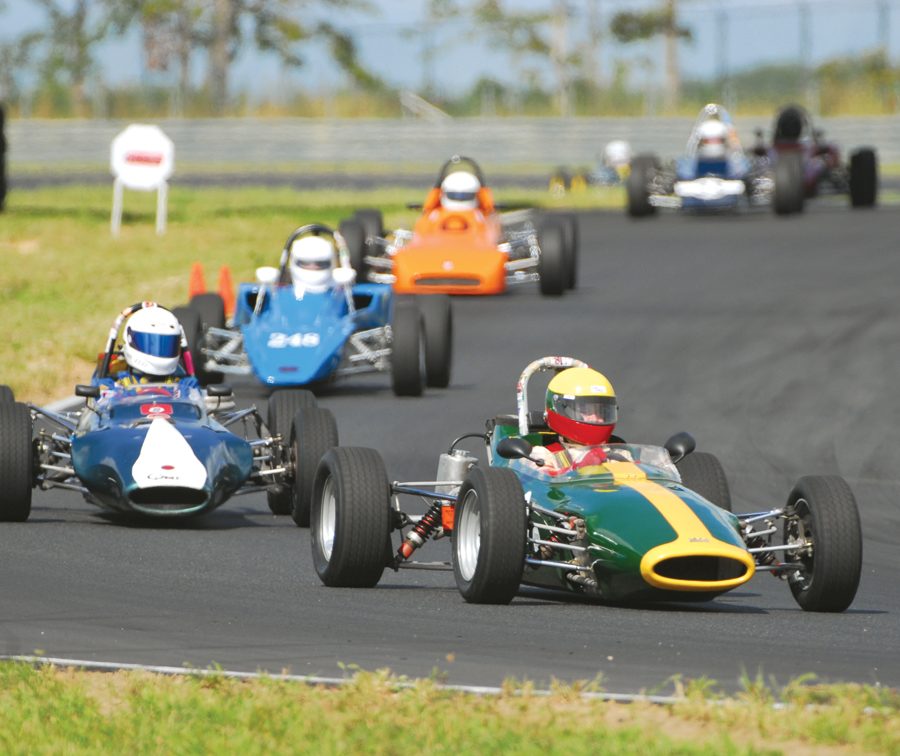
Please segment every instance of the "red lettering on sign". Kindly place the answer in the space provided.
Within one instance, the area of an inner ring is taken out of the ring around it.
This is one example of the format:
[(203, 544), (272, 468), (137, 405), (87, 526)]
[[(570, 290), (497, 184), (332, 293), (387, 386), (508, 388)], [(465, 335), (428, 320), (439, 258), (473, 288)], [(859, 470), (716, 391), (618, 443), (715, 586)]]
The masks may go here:
[(158, 165), (162, 163), (163, 159), (163, 155), (158, 153), (136, 152), (130, 152), (125, 154), (125, 162), (150, 165)]

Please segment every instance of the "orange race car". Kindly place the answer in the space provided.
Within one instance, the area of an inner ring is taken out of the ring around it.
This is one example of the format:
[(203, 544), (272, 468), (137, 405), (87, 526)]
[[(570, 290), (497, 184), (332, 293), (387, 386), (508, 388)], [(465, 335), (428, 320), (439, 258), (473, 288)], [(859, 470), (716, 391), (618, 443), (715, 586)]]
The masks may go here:
[(351, 261), (361, 280), (392, 284), (395, 292), (401, 294), (443, 293), (448, 294), (501, 294), (509, 285), (538, 281), (543, 295), (559, 295), (576, 286), (578, 233), (575, 216), (567, 213), (549, 214), (536, 218), (533, 210), (523, 209), (501, 213), (477, 163), (470, 158), (454, 156), (444, 164), (433, 187), (422, 204), (408, 207), (423, 210), (411, 231), (402, 229), (385, 233), (380, 210), (358, 210), (354, 217), (341, 222), (339, 229), (349, 248)]

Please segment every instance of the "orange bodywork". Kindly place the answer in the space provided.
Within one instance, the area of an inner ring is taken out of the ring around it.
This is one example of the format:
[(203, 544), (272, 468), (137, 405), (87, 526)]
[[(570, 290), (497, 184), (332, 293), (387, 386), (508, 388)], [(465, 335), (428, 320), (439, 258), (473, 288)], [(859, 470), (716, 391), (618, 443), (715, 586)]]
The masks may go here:
[(423, 206), (423, 213), (414, 226), (412, 240), (393, 255), (394, 290), (398, 293), (436, 293), (474, 295), (497, 294), (505, 291), (507, 254), (497, 249), (502, 240), (501, 224), (489, 189), (483, 187), (479, 193), (479, 209), (452, 212), (440, 206), (440, 190), (432, 189)]

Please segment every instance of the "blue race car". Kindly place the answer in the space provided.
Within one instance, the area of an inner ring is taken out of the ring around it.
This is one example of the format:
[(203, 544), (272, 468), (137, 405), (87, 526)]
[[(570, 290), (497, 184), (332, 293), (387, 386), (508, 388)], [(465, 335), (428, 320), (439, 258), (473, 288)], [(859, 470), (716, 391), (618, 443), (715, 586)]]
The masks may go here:
[[(202, 382), (213, 382), (222, 375), (252, 375), (270, 387), (316, 385), (342, 376), (372, 372), (390, 372), (395, 395), (420, 396), (425, 386), (445, 387), (449, 384), (452, 352), (452, 317), (449, 297), (437, 295), (397, 298), (387, 284), (357, 283), (344, 236), (321, 224), (309, 224), (293, 231), (284, 245), (279, 266), (258, 268), (255, 282), (239, 284), (233, 318), (226, 324), (223, 298), (218, 294), (203, 293), (193, 296), (188, 307), (175, 309), (181, 318), (188, 309), (198, 315), (203, 327), (185, 330)], [(297, 249), (327, 250), (326, 241), (332, 251), (305, 261)], [(310, 275), (317, 285), (310, 285), (303, 275)]]
[[(659, 207), (700, 211), (733, 210), (742, 205), (765, 205), (770, 203), (778, 177), (772, 175), (768, 162), (755, 155), (747, 156), (740, 145), (734, 125), (728, 112), (718, 104), (708, 104), (700, 112), (689, 137), (684, 155), (666, 166), (653, 154), (641, 154), (632, 159), (630, 173), (626, 181), (628, 215), (635, 217), (644, 217), (654, 214)], [(792, 181), (794, 176), (784, 176), (783, 181)]]
[(116, 364), (121, 361), (121, 325), (136, 310), (155, 303), (143, 302), (126, 309), (117, 319), (91, 384), (76, 386), (76, 394), (86, 400), (82, 407), (65, 412), (18, 402), (9, 386), (0, 386), (0, 521), (24, 521), (30, 516), (33, 488), (78, 490), (88, 502), (108, 511), (158, 518), (179, 518), (211, 512), (236, 495), (266, 490), (270, 508), (275, 514), (291, 514), (298, 525), (308, 524), (312, 477), (322, 453), (339, 442), (335, 420), (328, 410), (317, 407), (315, 398), (309, 391), (285, 390), (271, 395), (265, 421), (255, 407), (236, 410), (228, 385), (211, 385), (202, 390), (193, 375), (186, 340), (181, 333), (180, 363), (176, 375), (162, 382), (122, 381), (116, 377)]

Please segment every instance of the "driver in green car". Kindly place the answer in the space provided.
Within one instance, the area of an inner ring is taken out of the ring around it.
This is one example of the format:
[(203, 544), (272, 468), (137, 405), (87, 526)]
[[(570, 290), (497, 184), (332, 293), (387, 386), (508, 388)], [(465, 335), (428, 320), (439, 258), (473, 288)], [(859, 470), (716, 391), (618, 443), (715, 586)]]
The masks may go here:
[(543, 446), (535, 446), (532, 452), (532, 458), (543, 462), (541, 469), (545, 474), (558, 475), (602, 464), (609, 460), (608, 452), (601, 447), (610, 440), (617, 420), (617, 404), (614, 390), (609, 380), (598, 371), (584, 367), (576, 367), (560, 371), (550, 382), (547, 389), (545, 417), (548, 427), (557, 433), (557, 439)]

